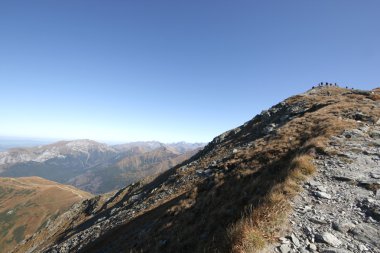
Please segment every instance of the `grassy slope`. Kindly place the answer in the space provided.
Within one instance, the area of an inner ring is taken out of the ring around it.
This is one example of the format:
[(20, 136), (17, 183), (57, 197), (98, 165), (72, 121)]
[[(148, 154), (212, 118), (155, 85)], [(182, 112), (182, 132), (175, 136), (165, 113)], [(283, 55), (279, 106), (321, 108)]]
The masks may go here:
[[(116, 232), (104, 237), (85, 251), (96, 252), (103, 247), (114, 245), (116, 251), (171, 252), (258, 252), (277, 235), (282, 225), (286, 224), (286, 215), (290, 208), (288, 202), (299, 190), (299, 183), (313, 172), (312, 157), (322, 151), (331, 136), (339, 134), (346, 129), (354, 128), (361, 124), (358, 120), (372, 124), (380, 118), (380, 111), (377, 95), (355, 94), (345, 89), (328, 87), (320, 89), (313, 94), (293, 96), (284, 102), (294, 107), (299, 106), (309, 108), (307, 112), (298, 115), (280, 124), (275, 134), (264, 136), (257, 134), (263, 127), (263, 118), (256, 118), (249, 122), (236, 133), (231, 133), (220, 143), (213, 143), (206, 147), (204, 152), (198, 155), (198, 163), (181, 175), (193, 173), (196, 168), (207, 168), (214, 160), (223, 160), (222, 166), (234, 170), (231, 174), (215, 173), (211, 180), (202, 181), (179, 192), (164, 204), (145, 213), (121, 227)], [(243, 147), (253, 141), (253, 145), (231, 155), (231, 151), (235, 148)], [(147, 232), (140, 233), (142, 228), (152, 223), (156, 224)], [(273, 115), (267, 124), (276, 120), (276, 115)], [(178, 177), (182, 173), (176, 173)]]
[(47, 222), (50, 217), (56, 216), (76, 202), (92, 196), (91, 194), (81, 191), (70, 186), (63, 185), (37, 177), (26, 177), (22, 178), (0, 178), (0, 252), (7, 252), (26, 237), (34, 233)]

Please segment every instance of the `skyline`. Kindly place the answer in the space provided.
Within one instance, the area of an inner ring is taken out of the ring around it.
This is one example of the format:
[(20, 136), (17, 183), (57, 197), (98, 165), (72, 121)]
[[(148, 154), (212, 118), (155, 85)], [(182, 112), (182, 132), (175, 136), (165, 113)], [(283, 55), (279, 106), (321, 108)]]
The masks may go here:
[(379, 32), (380, 18), (377, 12), (380, 8), (380, 1), (367, 1), (365, 5), (353, 0), (331, 1), (267, 1), (263, 2), (195, 1), (190, 2), (168, 1), (153, 2), (147, 1), (114, 1), (106, 3), (102, 1), (0, 1), (0, 91), (0, 112), (1, 117), (0, 136), (40, 139), (91, 139), (104, 142), (155, 141), (166, 142), (209, 142), (216, 136), (249, 120), (262, 111), (290, 96), (303, 92), (320, 82), (330, 82), (360, 89), (372, 89), (380, 86), (380, 36)]

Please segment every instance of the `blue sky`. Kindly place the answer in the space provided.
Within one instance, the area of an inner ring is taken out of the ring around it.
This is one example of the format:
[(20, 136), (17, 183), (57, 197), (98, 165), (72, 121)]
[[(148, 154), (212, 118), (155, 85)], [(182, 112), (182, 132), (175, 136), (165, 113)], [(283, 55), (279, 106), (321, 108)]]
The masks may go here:
[(1, 0), (0, 8), (0, 136), (66, 139), (87, 138), (104, 141), (160, 140), (165, 142), (180, 141), (210, 141), (214, 136), (250, 120), (254, 115), (289, 96), (305, 91), (319, 81), (328, 81), (363, 89), (371, 89), (380, 85), (380, 1), (334, 0), (316, 1), (312, 0), (244, 1), (180, 1), (145, 1), (52, 0), (40, 1)]

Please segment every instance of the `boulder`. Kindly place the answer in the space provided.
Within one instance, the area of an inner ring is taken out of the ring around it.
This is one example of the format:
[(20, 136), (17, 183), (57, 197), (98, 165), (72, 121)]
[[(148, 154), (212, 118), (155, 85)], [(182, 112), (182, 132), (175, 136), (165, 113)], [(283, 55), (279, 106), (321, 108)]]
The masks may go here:
[(316, 240), (319, 242), (325, 243), (331, 246), (336, 247), (337, 247), (343, 243), (334, 235), (328, 232), (324, 232), (321, 234), (317, 234), (316, 236)]

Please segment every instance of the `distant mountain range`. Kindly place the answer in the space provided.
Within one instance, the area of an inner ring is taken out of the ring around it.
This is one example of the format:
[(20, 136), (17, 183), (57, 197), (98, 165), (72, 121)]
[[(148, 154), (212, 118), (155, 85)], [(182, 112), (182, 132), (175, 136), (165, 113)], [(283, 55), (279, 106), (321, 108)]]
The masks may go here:
[(41, 139), (30, 139), (26, 138), (8, 137), (0, 136), (0, 151), (4, 151), (8, 149), (19, 147), (32, 147), (40, 145), (45, 145), (54, 142), (53, 140)]
[(75, 140), (73, 141), (62, 141), (47, 145), (25, 148), (14, 148), (0, 152), (0, 177), (15, 177), (38, 176), (61, 183), (70, 184), (79, 188), (96, 194), (116, 190), (144, 177), (157, 174), (166, 170), (175, 165), (184, 161), (189, 158), (202, 148), (205, 144), (199, 143), (194, 144), (182, 142), (169, 144), (165, 144), (158, 142), (136, 142), (111, 146), (91, 140)]

